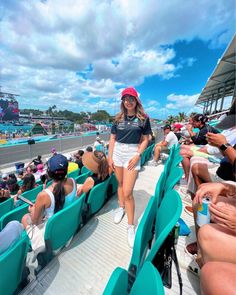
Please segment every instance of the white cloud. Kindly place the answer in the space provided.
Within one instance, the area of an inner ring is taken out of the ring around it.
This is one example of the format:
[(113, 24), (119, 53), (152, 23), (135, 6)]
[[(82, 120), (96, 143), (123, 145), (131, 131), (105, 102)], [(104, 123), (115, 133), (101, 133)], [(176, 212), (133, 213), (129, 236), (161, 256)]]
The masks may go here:
[[(102, 0), (74, 1), (76, 0), (20, 1), (11, 0), (2, 2), (0, 59), (1, 75), (1, 84), (4, 88), (22, 94), (20, 105), (26, 106), (47, 108), (49, 103), (54, 102), (60, 107), (80, 110), (83, 106), (90, 108), (91, 104), (86, 105), (86, 101), (92, 98), (95, 104), (96, 100), (107, 99), (108, 105), (104, 102), (99, 104), (107, 109), (111, 108), (110, 102), (118, 96), (120, 88), (126, 85), (141, 85), (147, 77), (157, 75), (163, 79), (170, 79), (178, 75), (177, 70), (184, 66), (191, 66), (196, 61), (193, 56), (174, 65), (173, 60), (176, 54), (172, 47), (175, 42), (179, 40), (191, 41), (195, 38), (210, 42), (210, 46), (215, 47), (227, 43), (234, 30), (233, 22), (234, 18), (234, 0), (225, 1), (221, 0), (215, 1), (210, 0), (186, 1), (175, 0), (166, 2), (153, 0), (144, 1), (140, 0), (116, 0), (112, 1)], [(172, 99), (176, 96), (172, 95), (167, 105), (168, 109), (180, 108), (180, 102)], [(155, 105), (146, 104), (154, 112)], [(84, 72), (84, 77), (76, 74)], [(85, 71), (90, 65), (92, 70)]]
[(174, 111), (190, 113), (197, 110), (198, 110), (199, 112), (200, 108), (195, 106), (196, 101), (200, 94), (188, 95), (181, 95), (183, 94), (178, 95), (174, 94), (170, 94), (167, 98), (168, 103), (166, 105), (166, 109), (170, 110), (174, 110)]

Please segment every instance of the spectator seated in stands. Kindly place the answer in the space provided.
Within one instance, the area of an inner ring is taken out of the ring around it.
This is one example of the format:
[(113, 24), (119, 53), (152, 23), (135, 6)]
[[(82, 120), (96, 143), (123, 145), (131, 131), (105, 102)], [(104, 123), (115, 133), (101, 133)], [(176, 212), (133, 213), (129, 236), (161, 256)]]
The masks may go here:
[(83, 157), (84, 151), (82, 150), (78, 150), (78, 151), (75, 155), (74, 153), (75, 162), (78, 166), (78, 167), (80, 170), (83, 166), (82, 159), (82, 155)]
[(49, 176), (53, 181), (49, 187), (38, 194), (36, 201), (34, 206), (29, 207), (29, 213), (22, 217), (22, 225), (26, 228), (28, 234), (31, 241), (33, 250), (37, 249), (38, 245), (35, 235), (42, 235), (43, 231), (35, 229), (35, 225), (37, 229), (37, 227), (44, 228), (48, 219), (55, 213), (59, 211), (74, 201), (76, 194), (76, 187), (74, 179), (68, 179), (66, 178), (68, 166), (68, 162), (66, 157), (60, 154), (58, 154), (51, 157), (48, 161), (48, 168), (47, 172)]
[(37, 170), (34, 174), (36, 182), (37, 181), (40, 179), (43, 174), (45, 174), (44, 167), (44, 165), (42, 164), (38, 164), (37, 166)]
[(37, 186), (34, 175), (30, 173), (31, 174), (26, 174), (24, 177), (22, 185), (19, 190), (17, 194), (18, 195), (19, 195), (36, 187)]
[(175, 126), (174, 125), (173, 131), (176, 136), (179, 142), (179, 140), (180, 140), (182, 136), (181, 129)]
[[(198, 232), (198, 241), (199, 249), (197, 261), (200, 267), (209, 262), (224, 262), (236, 264), (236, 234), (235, 230), (236, 228), (236, 182), (231, 182), (217, 183), (207, 183), (200, 186), (196, 194), (195, 201), (196, 204), (202, 204), (202, 197), (209, 196), (211, 200), (211, 204), (209, 204), (209, 208), (211, 220), (211, 224), (206, 224), (201, 227)], [(215, 269), (216, 273), (217, 269)]]
[(93, 147), (91, 146), (87, 146), (85, 152), (93, 152)]
[(7, 186), (9, 193), (9, 197), (13, 197), (12, 198), (16, 196), (20, 188), (17, 182), (18, 181), (14, 181), (16, 180), (12, 178), (9, 178), (7, 182)]
[(56, 155), (57, 153), (56, 149), (53, 147), (52, 149), (51, 147), (51, 152), (52, 156)]
[(1, 177), (2, 178), (1, 187), (1, 188), (5, 189), (7, 184), (7, 181), (9, 177), (8, 178), (8, 174), (4, 173), (3, 173)]
[[(198, 114), (192, 117), (192, 124), (187, 125), (187, 130), (189, 133), (191, 140), (194, 145), (196, 145), (200, 146), (208, 144), (206, 136), (208, 132), (215, 133), (219, 133), (219, 131), (213, 127), (205, 123), (208, 121), (208, 118), (202, 114)], [(197, 155), (193, 153), (198, 149), (198, 147), (190, 145), (182, 145), (181, 148), (180, 155), (184, 157), (182, 163), (185, 174), (185, 178), (186, 182), (188, 181), (190, 169), (190, 158), (195, 155)], [(192, 127), (200, 129), (198, 133), (194, 133), (192, 129), (194, 128)]]
[(43, 164), (42, 160), (42, 156), (40, 155), (38, 155), (37, 158), (33, 159), (28, 165), (29, 166), (33, 164), (36, 168), (38, 166), (36, 165)]
[(109, 177), (109, 167), (108, 162), (106, 156), (104, 152), (96, 151), (92, 152), (88, 152), (84, 154), (82, 158), (83, 165), (91, 171), (93, 172), (93, 174), (89, 176), (86, 180), (82, 185), (78, 186), (77, 192), (77, 196), (79, 196), (83, 194), (81, 193), (86, 193), (88, 197), (88, 195), (91, 189), (96, 185), (103, 182), (104, 181)]
[[(191, 158), (192, 166), (191, 173), (189, 178), (187, 190), (191, 193), (191, 195), (193, 202), (193, 207), (189, 206), (185, 206), (185, 211), (188, 213), (194, 214), (195, 224), (196, 225), (196, 220), (197, 205), (195, 199), (195, 193), (198, 188), (202, 183), (213, 182), (221, 182), (229, 180), (234, 181), (236, 180), (236, 170), (235, 172), (236, 164), (236, 145), (233, 147), (227, 144), (226, 138), (221, 134), (213, 134), (209, 133), (209, 136), (211, 144), (219, 148), (225, 146), (224, 150), (220, 150), (225, 157), (220, 163), (220, 165), (210, 166), (211, 164), (208, 160), (195, 157)], [(192, 243), (187, 246), (187, 251), (192, 253), (196, 252), (196, 243)], [(199, 228), (196, 226), (196, 234)]]
[(154, 150), (154, 156), (153, 161), (150, 162), (150, 166), (151, 165), (155, 166), (162, 162), (158, 160), (162, 151), (163, 152), (169, 154), (170, 150), (171, 149), (173, 145), (178, 144), (178, 139), (174, 133), (174, 132), (171, 131), (171, 126), (169, 125), (165, 125), (163, 128), (164, 133), (164, 137), (163, 141), (160, 142), (155, 145)]
[(20, 239), (24, 228), (23, 228), (22, 224), (15, 220), (6, 224), (6, 225), (0, 233), (0, 256), (16, 243)]
[(224, 130), (221, 134), (207, 133), (206, 137), (211, 149), (219, 150), (218, 151), (221, 155), (222, 159), (219, 166), (213, 165), (206, 159), (197, 158), (193, 157), (191, 160), (191, 173), (188, 182), (188, 190), (195, 195), (196, 189), (201, 183), (215, 181), (231, 180), (235, 181), (235, 163), (236, 154), (235, 150), (236, 146), (236, 123), (235, 118), (236, 100), (235, 98), (230, 109), (228, 116), (219, 123), (216, 127)]
[(101, 151), (105, 152), (104, 151), (104, 141), (101, 140), (99, 136), (97, 136), (95, 142), (94, 143), (94, 147), (93, 145), (94, 149), (94, 150)]

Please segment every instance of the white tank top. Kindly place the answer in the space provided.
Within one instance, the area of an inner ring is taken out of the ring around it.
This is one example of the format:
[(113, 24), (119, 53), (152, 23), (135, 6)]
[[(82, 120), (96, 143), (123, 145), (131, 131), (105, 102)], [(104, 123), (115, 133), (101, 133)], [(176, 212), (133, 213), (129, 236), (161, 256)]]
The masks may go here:
[(51, 202), (51, 203), (50, 207), (46, 208), (45, 211), (45, 217), (48, 219), (53, 216), (55, 207), (55, 200), (53, 192), (48, 189), (43, 190), (49, 195)]

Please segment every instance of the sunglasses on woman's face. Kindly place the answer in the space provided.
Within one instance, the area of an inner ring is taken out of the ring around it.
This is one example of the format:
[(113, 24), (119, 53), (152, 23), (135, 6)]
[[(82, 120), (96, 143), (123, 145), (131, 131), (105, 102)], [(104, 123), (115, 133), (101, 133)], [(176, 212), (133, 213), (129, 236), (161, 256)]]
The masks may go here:
[(136, 100), (136, 98), (132, 96), (124, 96), (126, 97), (122, 98), (122, 101), (125, 102), (134, 103)]

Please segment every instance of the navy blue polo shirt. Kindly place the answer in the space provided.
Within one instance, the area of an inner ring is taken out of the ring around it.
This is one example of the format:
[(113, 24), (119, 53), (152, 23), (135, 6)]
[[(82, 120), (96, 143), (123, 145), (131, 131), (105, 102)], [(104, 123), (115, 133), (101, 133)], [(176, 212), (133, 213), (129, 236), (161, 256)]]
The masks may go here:
[(123, 121), (119, 122), (114, 122), (111, 129), (111, 133), (116, 135), (116, 141), (121, 143), (132, 144), (136, 144), (140, 143), (140, 142), (142, 135), (147, 135), (151, 134), (151, 127), (149, 117), (145, 118), (144, 120), (140, 120), (136, 117), (132, 117), (132, 119), (131, 119), (127, 116)]

